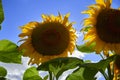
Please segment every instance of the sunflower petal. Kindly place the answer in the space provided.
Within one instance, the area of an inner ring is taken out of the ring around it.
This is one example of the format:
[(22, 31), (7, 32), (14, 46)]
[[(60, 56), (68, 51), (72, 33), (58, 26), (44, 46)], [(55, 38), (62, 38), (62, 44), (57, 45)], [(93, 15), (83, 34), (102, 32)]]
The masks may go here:
[(113, 0), (106, 0), (105, 5), (106, 3), (106, 8), (108, 8), (109, 9), (111, 5), (112, 1)]
[(97, 5), (98, 4), (102, 4), (105, 5), (104, 0), (96, 0)]
[(70, 13), (69, 13), (67, 14), (66, 14), (63, 20), (63, 24), (66, 24), (68, 22), (68, 18), (70, 15)]

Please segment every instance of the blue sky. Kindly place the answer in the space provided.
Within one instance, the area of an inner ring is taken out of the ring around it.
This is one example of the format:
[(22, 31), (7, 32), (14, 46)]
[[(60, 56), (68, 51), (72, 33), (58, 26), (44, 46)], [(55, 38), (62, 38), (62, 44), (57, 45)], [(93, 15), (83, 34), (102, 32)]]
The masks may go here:
[[(16, 43), (21, 39), (17, 36), (19, 35), (21, 31), (19, 27), (31, 21), (38, 21), (38, 22), (42, 21), (41, 15), (44, 14), (48, 14), (48, 15), (52, 14), (54, 15), (58, 15), (58, 11), (59, 12), (64, 15), (67, 13), (69, 13), (71, 14), (69, 18), (70, 21), (72, 22), (76, 22), (76, 23), (73, 27), (79, 32), (82, 27), (82, 25), (81, 23), (84, 18), (88, 16), (84, 14), (82, 14), (80, 13), (88, 8), (86, 7), (92, 4), (95, 4), (95, 0), (2, 0), (4, 12), (5, 18), (4, 22), (2, 24), (2, 30), (0, 32), (0, 40), (5, 39), (7, 39), (12, 41)], [(100, 59), (98, 55), (96, 56), (95, 54), (85, 55), (85, 59), (93, 59), (91, 60), (96, 61)], [(118, 8), (120, 5), (120, 1), (118, 0), (113, 0), (112, 6), (115, 8)], [(82, 38), (83, 40), (83, 36), (81, 36), (78, 38), (78, 42), (79, 44), (83, 43)], [(7, 64), (3, 64), (1, 65), (5, 65)], [(14, 69), (14, 64), (13, 67)]]

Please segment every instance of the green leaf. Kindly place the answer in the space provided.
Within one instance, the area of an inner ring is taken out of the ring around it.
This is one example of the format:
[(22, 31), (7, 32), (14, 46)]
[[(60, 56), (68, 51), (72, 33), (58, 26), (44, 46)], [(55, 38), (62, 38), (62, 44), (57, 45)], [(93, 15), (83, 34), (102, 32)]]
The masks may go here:
[(7, 71), (4, 67), (0, 66), (0, 77), (5, 77), (7, 75)]
[(4, 18), (4, 14), (2, 4), (2, 0), (0, 0), (0, 24), (3, 22)]
[(1, 24), (0, 26), (0, 31), (1, 29)]
[(1, 62), (10, 63), (21, 63), (21, 53), (22, 52), (18, 51), (18, 48), (16, 44), (8, 40), (0, 40), (0, 60)]
[(95, 76), (98, 71), (99, 71), (104, 75), (105, 75), (105, 71), (108, 66), (109, 66), (110, 62), (114, 61), (116, 59), (116, 55), (112, 56), (111, 56), (106, 59), (100, 61), (96, 63), (86, 63), (79, 65), (80, 68), (79, 69), (75, 71), (67, 77), (67, 80), (96, 80)]
[(3, 77), (0, 77), (0, 80), (11, 80)]
[(112, 56), (111, 56), (106, 59), (102, 60), (97, 63), (88, 63), (81, 65), (85, 67), (90, 67), (96, 69), (100, 71), (105, 71), (105, 70), (108, 66), (110, 63), (110, 61), (111, 63), (114, 59), (115, 61), (116, 55)]
[(48, 80), (48, 75), (46, 75), (43, 80)]
[(98, 71), (96, 69), (87, 67), (80, 67), (80, 68), (76, 70), (65, 79), (68, 80), (96, 80), (95, 76)]
[(58, 79), (61, 74), (65, 71), (69, 69), (71, 69), (75, 68), (79, 65), (83, 63), (83, 60), (73, 57), (67, 57), (63, 58), (57, 58), (49, 61), (41, 64), (38, 68), (38, 70), (41, 70), (53, 72), (53, 73), (56, 77)]
[(82, 52), (86, 53), (90, 53), (94, 52), (93, 48), (95, 45), (95, 43), (90, 44), (92, 45), (87, 46), (86, 44), (80, 45), (76, 45), (77, 49)]
[(29, 68), (25, 71), (25, 72), (23, 76), (23, 80), (43, 80), (39, 75), (39, 73), (35, 67), (31, 67)]

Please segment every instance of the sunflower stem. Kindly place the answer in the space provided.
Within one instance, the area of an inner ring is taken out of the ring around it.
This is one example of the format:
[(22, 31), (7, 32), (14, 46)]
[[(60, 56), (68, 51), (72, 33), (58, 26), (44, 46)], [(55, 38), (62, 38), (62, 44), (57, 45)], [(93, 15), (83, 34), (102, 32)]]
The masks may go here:
[(100, 55), (103, 60), (104, 58), (102, 54), (101, 53)]
[(49, 71), (49, 76), (50, 80), (52, 80), (52, 72)]
[(100, 71), (104, 77), (106, 79), (104, 80), (109, 80), (108, 76), (104, 71), (100, 70)]
[(113, 76), (111, 72), (110, 65), (108, 67), (108, 72), (109, 80), (113, 80)]

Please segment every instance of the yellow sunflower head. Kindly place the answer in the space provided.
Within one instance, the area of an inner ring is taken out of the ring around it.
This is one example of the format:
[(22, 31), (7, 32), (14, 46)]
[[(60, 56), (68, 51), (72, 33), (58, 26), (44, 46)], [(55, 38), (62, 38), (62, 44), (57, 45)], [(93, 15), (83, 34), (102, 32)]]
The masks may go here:
[[(118, 54), (120, 54), (120, 9), (115, 9), (111, 8), (111, 6), (112, 0), (96, 0), (96, 4), (95, 4), (88, 6), (89, 10), (83, 11), (83, 13), (88, 14), (89, 14), (89, 18), (84, 19), (84, 28), (82, 30), (85, 32), (84, 39), (88, 45), (94, 42), (96, 43), (95, 47), (94, 48), (96, 52), (96, 53), (100, 53), (102, 50), (106, 56), (108, 53), (108, 51), (112, 51)], [(89, 28), (86, 32), (86, 30), (89, 26)]]
[(18, 35), (23, 39), (19, 41), (25, 41), (20, 45), (19, 49), (22, 50), (24, 49), (24, 56), (26, 56), (30, 57), (29, 65), (30, 64), (38, 64), (38, 65), (43, 62), (47, 61), (54, 58), (61, 57), (67, 57), (68, 53), (68, 52), (72, 53), (74, 49), (75, 45), (76, 38), (75, 29), (72, 27), (73, 23), (70, 23), (68, 20), (68, 18), (70, 14), (67, 14), (63, 17), (59, 12), (59, 14), (58, 16), (50, 15), (44, 15), (43, 13), (42, 17), (43, 21), (41, 22), (30, 22), (27, 24), (21, 27), (22, 31), (22, 33)]

